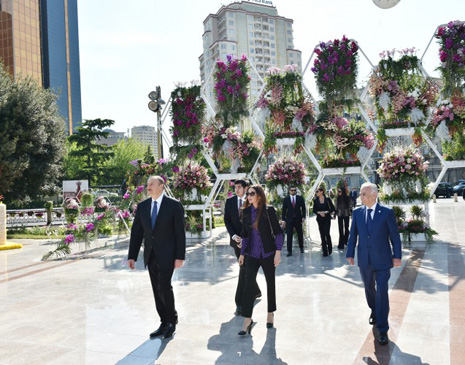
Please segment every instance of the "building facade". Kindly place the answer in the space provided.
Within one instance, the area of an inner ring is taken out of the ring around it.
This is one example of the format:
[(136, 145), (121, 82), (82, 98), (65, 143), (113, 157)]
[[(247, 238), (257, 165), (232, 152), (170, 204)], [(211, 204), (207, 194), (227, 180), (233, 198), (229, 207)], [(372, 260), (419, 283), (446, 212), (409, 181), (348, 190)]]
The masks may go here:
[(199, 58), (201, 79), (205, 86), (205, 93), (211, 104), (215, 105), (214, 84), (214, 77), (212, 73), (218, 59), (225, 60), (227, 55), (232, 55), (239, 57), (246, 55), (251, 63), (250, 72), (251, 79), (250, 90), (251, 102), (257, 98), (262, 87), (268, 68), (273, 67), (281, 68), (289, 64), (297, 64), (300, 70), (302, 69), (301, 51), (294, 48), (293, 27), (293, 20), (278, 15), (277, 9), (273, 6), (271, 1), (257, 1), (236, 2), (221, 7), (216, 14), (211, 14), (204, 20), (203, 47), (203, 53)]
[(154, 126), (136, 126), (131, 128), (131, 137), (135, 140), (145, 145), (149, 145), (151, 148), (154, 155), (156, 159), (160, 158), (158, 145), (158, 134)]
[(70, 134), (79, 126), (82, 121), (80, 79), (79, 46), (78, 27), (77, 0), (0, 0), (0, 57), (4, 63), (6, 70), (16, 77), (17, 75), (30, 76), (42, 86), (51, 89), (58, 94), (57, 102), (61, 115), (65, 121), (67, 129)]
[(96, 141), (97, 145), (98, 144), (109, 146), (112, 146), (117, 144), (118, 142), (123, 140), (127, 140), (127, 138), (125, 132), (117, 132), (111, 129), (105, 129), (104, 132), (108, 132), (109, 133), (107, 137), (106, 138), (102, 138)]

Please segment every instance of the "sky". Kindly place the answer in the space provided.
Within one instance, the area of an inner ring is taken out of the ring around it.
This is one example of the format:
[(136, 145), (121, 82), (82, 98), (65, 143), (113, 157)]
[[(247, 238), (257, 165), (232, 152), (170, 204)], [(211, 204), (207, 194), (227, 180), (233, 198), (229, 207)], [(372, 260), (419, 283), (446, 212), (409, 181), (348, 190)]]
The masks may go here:
[[(203, 21), (211, 13), (215, 14), (222, 5), (228, 5), (232, 1), (206, 0), (78, 0), (80, 50), (82, 114), (84, 119), (107, 118), (115, 121), (113, 129), (119, 132), (125, 132), (133, 126), (144, 125), (156, 126), (156, 114), (148, 109), (148, 95), (157, 85), (161, 85), (162, 97), (166, 102), (177, 83), (189, 83), (193, 80), (200, 80), (198, 57), (202, 54)], [(421, 57), (427, 48), (437, 26), (456, 19), (465, 20), (465, 0), (401, 0), (399, 4), (390, 9), (381, 9), (374, 5), (373, 0), (272, 0), (280, 16), (293, 19), (294, 47), (302, 51), (302, 62), (304, 68), (318, 42), (346, 36), (357, 41), (364, 54), (375, 66), (379, 61), (379, 53), (386, 50), (416, 47), (420, 51), (416, 54)], [(424, 57), (424, 67), (431, 76), (437, 75), (434, 70), (439, 65), (436, 40), (433, 40)], [(360, 54), (359, 86), (363, 86), (370, 70), (370, 64), (364, 56)], [(304, 77), (305, 85), (315, 94), (314, 80), (309, 68)]]

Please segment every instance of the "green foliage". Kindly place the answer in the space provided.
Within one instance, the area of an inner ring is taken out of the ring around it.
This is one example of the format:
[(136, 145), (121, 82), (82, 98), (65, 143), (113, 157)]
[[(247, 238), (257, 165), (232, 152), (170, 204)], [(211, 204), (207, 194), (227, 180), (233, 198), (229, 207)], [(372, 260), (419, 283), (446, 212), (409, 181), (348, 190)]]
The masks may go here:
[(425, 215), (424, 214), (423, 208), (419, 207), (421, 206), (413, 205), (410, 210), (410, 214), (411, 213), (413, 218), (418, 220)]
[(88, 207), (92, 206), (94, 198), (92, 193), (84, 192), (81, 197), (81, 203), (83, 207)]
[(44, 208), (48, 211), (51, 211), (53, 208), (53, 201), (48, 201), (44, 204)]
[(87, 120), (82, 123), (82, 126), (77, 128), (77, 132), (72, 135), (68, 138), (69, 141), (76, 144), (77, 149), (69, 151), (69, 155), (82, 158), (84, 161), (84, 167), (77, 171), (82, 179), (84, 176), (89, 182), (90, 185), (96, 184), (100, 179), (102, 177), (108, 173), (108, 168), (105, 164), (105, 161), (109, 160), (113, 155), (113, 147), (99, 144), (96, 142), (100, 139), (108, 137), (109, 133), (103, 130), (113, 125), (115, 121), (107, 119), (96, 119), (94, 120)]
[(442, 142), (443, 155), (447, 161), (456, 160), (465, 160), (465, 136), (464, 132), (459, 131), (452, 136), (451, 141), (446, 141)]
[(149, 164), (151, 164), (155, 163), (155, 159), (153, 151), (151, 150), (151, 146), (149, 145), (147, 145), (147, 149), (144, 155), (144, 161)]
[(396, 219), (397, 224), (400, 225), (400, 223), (404, 221), (406, 217), (406, 213), (405, 212), (402, 208), (403, 207), (397, 206), (393, 206), (392, 208), (394, 212)]
[[(144, 162), (147, 156), (148, 150), (146, 151), (144, 145), (137, 141), (131, 138), (127, 140), (120, 140), (113, 148), (113, 154), (105, 163), (105, 167), (107, 170), (107, 175), (100, 178), (99, 183), (103, 184), (121, 184), (125, 177), (127, 172), (131, 166), (129, 163), (136, 160), (141, 159), (144, 155), (144, 151), (146, 152), (146, 156), (144, 158)], [(151, 152), (152, 159), (155, 163), (155, 160)]]
[(56, 101), (56, 96), (51, 91), (42, 89), (36, 82), (29, 77), (13, 80), (0, 62), (0, 191), (4, 194), (6, 203), (15, 202), (25, 202), (46, 194), (51, 194), (55, 191), (60, 175), (60, 168), (64, 152), (65, 130), (65, 124), (59, 113)]

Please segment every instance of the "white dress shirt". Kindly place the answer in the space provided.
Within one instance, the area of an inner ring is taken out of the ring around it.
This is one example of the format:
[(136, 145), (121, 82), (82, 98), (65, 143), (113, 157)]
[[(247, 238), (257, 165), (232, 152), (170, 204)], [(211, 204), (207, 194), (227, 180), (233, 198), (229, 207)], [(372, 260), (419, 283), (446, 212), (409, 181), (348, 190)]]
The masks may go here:
[(155, 201), (157, 202), (157, 215), (158, 215), (164, 195), (164, 192), (162, 192), (162, 193), (159, 197), (159, 198), (155, 200), (152, 198), (151, 210), (150, 213), (152, 217), (153, 206)]
[(372, 221), (374, 218), (375, 211), (376, 209), (377, 203), (376, 203), (371, 207), (366, 206), (366, 210), (365, 221), (367, 221), (367, 219), (368, 209), (372, 209), (371, 215)]

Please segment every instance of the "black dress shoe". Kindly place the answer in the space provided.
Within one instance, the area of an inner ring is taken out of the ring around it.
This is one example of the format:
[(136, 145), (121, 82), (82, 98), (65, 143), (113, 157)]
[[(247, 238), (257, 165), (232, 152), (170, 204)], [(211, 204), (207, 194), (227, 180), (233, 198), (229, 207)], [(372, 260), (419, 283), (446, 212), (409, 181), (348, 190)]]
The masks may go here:
[(152, 339), (159, 336), (163, 335), (166, 329), (166, 325), (165, 323), (161, 323), (160, 327), (155, 331), (151, 333), (150, 334), (150, 339)]
[(175, 331), (176, 327), (174, 323), (169, 323), (166, 325), (166, 329), (163, 337), (164, 339), (171, 338), (173, 334)]
[(328, 253), (323, 253), (323, 257), (327, 257), (328, 255)]
[(285, 256), (289, 257), (292, 256), (292, 253), (289, 253)]
[(382, 332), (384, 333), (380, 333), (380, 336), (378, 340), (379, 344), (384, 345), (388, 344), (389, 340), (387, 333), (388, 332)]
[(376, 320), (375, 316), (372, 314), (371, 316), (370, 314), (369, 320), (369, 324), (371, 325), (375, 325), (377, 323)]

